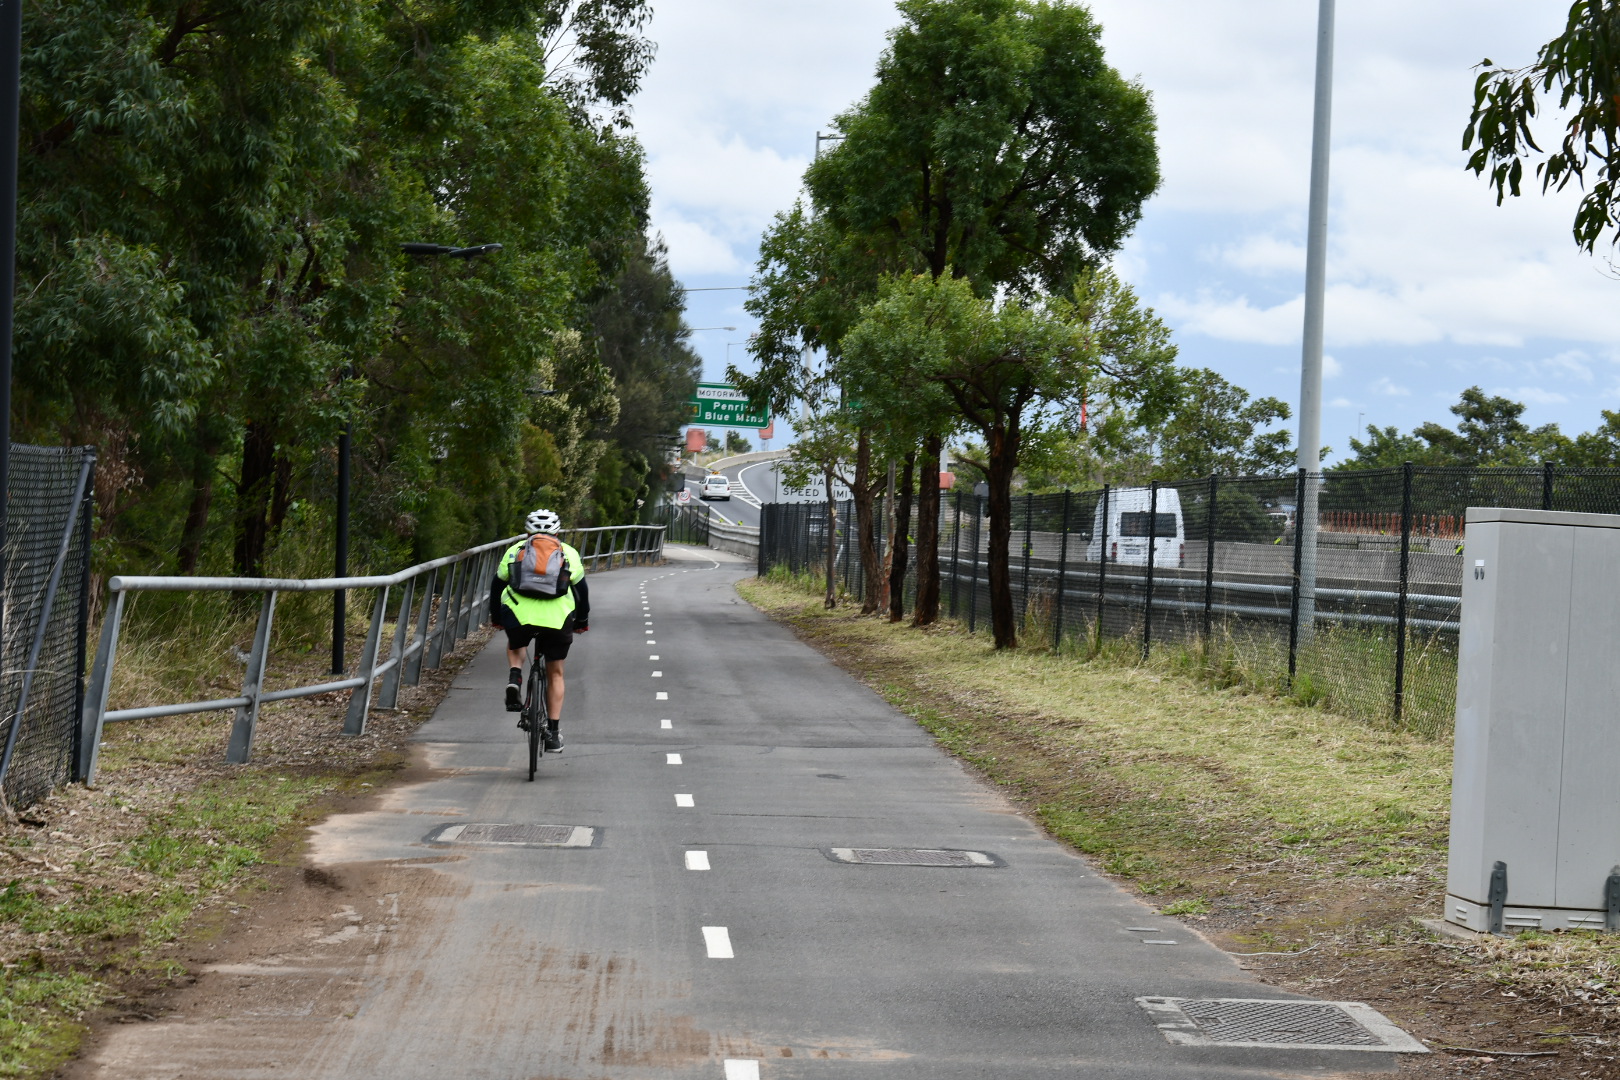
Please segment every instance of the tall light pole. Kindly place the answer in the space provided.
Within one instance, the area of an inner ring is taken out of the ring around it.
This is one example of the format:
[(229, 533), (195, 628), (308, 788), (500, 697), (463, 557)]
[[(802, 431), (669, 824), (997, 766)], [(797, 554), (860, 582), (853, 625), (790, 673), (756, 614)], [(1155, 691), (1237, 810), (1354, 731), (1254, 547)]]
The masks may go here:
[[(346, 418), (339, 433), (338, 447), (335, 556), (335, 577), (341, 578), (348, 576), (352, 422)], [(400, 248), (404, 254), (416, 257), (445, 257), (467, 259), (502, 250), (503, 245), (497, 243), (465, 247), (460, 247), (423, 243), (403, 243)], [(340, 588), (333, 592), (332, 675), (342, 674), (345, 669), (346, 590)], [(342, 375), (345, 381), (353, 376), (353, 367), (349, 364)]]
[[(1320, 447), (1323, 353), (1334, 40), (1335, 0), (1319, 0), (1314, 108), (1308, 222), (1297, 467), (1314, 475), (1320, 468)], [(1302, 485), (1300, 504), (1296, 511), (1299, 575), (1298, 634), (1301, 641), (1309, 640), (1314, 632), (1317, 553), (1318, 482), (1309, 477)]]

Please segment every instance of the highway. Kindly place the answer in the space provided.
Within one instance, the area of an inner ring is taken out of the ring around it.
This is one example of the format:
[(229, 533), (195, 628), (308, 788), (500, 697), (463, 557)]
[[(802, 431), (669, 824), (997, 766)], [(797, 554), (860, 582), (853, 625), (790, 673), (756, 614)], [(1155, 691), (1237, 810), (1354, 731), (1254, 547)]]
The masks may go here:
[[(730, 500), (716, 500), (703, 503), (715, 514), (732, 524), (741, 524), (755, 528), (759, 527), (761, 502), (773, 501), (774, 476), (770, 468), (772, 462), (766, 461), (733, 466), (720, 471), (731, 480), (732, 496)], [(688, 477), (685, 482), (694, 503), (699, 501), (700, 480)]]
[[(312, 829), (301, 917), (197, 949), (214, 958), (163, 1019), (112, 1027), (70, 1077), (520, 1080), (759, 1080), (951, 1080), (1058, 1077), (1098, 1080), (1229, 1080), (1396, 1069), (1396, 1054), (1366, 1052), (1185, 1046), (1171, 1044), (1134, 1000), (1141, 995), (1285, 999), (1177, 921), (1158, 916), (1016, 813), (998, 791), (971, 776), (913, 722), (738, 597), (733, 586), (750, 571), (735, 557), (672, 545), (669, 565), (619, 570), (592, 578), (593, 627), (569, 657), (564, 754), (546, 757), (535, 783), (525, 782), (523, 742), (499, 702), (506, 669), (499, 639), (473, 661), (416, 740), (418, 762), (406, 784)], [(954, 865), (893, 865), (849, 859), (928, 859)], [(859, 855), (868, 849), (910, 849), (923, 854)]]

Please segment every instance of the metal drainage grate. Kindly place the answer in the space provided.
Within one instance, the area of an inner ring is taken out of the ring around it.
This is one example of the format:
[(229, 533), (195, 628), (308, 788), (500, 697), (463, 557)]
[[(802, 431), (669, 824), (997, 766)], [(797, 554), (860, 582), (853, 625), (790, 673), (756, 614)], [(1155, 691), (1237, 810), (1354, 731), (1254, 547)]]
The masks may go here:
[(1265, 1000), (1257, 999), (1188, 999), (1161, 997), (1145, 997), (1136, 999), (1170, 1043), (1191, 1046), (1232, 1046), (1285, 1049), (1349, 1050), (1413, 1053), (1427, 1053), (1427, 1048), (1363, 1003)]
[(586, 848), (596, 846), (601, 831), (591, 827), (568, 825), (551, 825), (500, 823), (456, 823), (439, 826), (425, 837), (425, 842), (501, 846)]
[(1006, 865), (993, 854), (975, 851), (939, 849), (893, 848), (835, 848), (826, 849), (826, 854), (835, 861), (858, 864), (901, 866), (954, 867), (998, 867)]

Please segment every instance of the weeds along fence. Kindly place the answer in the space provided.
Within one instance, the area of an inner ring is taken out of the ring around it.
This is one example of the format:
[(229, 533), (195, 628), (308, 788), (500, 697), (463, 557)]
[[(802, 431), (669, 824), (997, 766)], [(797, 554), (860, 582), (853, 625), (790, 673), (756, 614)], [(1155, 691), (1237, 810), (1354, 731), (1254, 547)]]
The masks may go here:
[(0, 799), (16, 810), (30, 805), (72, 777), (78, 737), (90, 592), (90, 549), (96, 453), (93, 447), (59, 448), (12, 444), (10, 462), (4, 593), (4, 646), (0, 661)]
[[(1620, 469), (1408, 467), (1404, 468), (1162, 482), (1143, 487), (1014, 496), (1009, 560), (1014, 603), (1024, 639), (1090, 655), (1105, 650), (1192, 665), (1222, 685), (1269, 685), (1348, 715), (1438, 735), (1450, 729), (1454, 707), (1459, 597), (1465, 556), (1464, 509), (1473, 505), (1620, 514)], [(940, 526), (941, 608), (976, 632), (989, 619), (987, 499), (958, 491), (943, 501)], [(766, 504), (758, 569), (821, 575), (825, 567), (828, 521), (825, 503)], [(833, 539), (836, 577), (843, 591), (865, 593), (852, 502), (838, 504)], [(1297, 513), (1309, 485), (1316, 486), (1318, 516), (1314, 547), (1304, 551)], [(906, 607), (915, 595), (914, 570), (906, 576)], [(883, 514), (878, 513), (877, 543), (885, 546)]]
[[(96, 656), (79, 715), (74, 777), (89, 782), (94, 781), (103, 731), (107, 723), (216, 711), (235, 712), (225, 758), (235, 764), (249, 761), (261, 709), (270, 703), (347, 690), (350, 695), (342, 730), (346, 736), (364, 735), (371, 707), (395, 708), (401, 685), (417, 685), (424, 666), (432, 670), (482, 621), (497, 563), (508, 547), (523, 537), (514, 536), (411, 567), (392, 575), (336, 578), (236, 578), (116, 576), (108, 582), (108, 602)], [(245, 663), (241, 694), (231, 697), (109, 710), (122, 626), (132, 597), (143, 592), (261, 594), (257, 623)], [(341, 590), (373, 590), (368, 632), (351, 675), (322, 683), (271, 688), (268, 670), (278, 598), (282, 593), (332, 593)], [(658, 524), (566, 530), (562, 534), (592, 570), (658, 562), (662, 556), (665, 528)]]

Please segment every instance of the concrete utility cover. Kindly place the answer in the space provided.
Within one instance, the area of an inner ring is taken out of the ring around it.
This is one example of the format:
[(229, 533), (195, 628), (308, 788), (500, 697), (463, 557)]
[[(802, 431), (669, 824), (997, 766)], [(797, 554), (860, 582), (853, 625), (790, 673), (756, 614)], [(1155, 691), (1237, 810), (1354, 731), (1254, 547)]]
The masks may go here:
[(1294, 1049), (1355, 1050), (1425, 1054), (1428, 1049), (1367, 1005), (1354, 1002), (1321, 1002), (1251, 999), (1192, 999), (1144, 996), (1136, 1001), (1148, 1013), (1167, 1041), (1178, 1045)]
[(424, 838), (425, 842), (492, 846), (552, 847), (585, 848), (596, 846), (597, 830), (586, 826), (494, 823), (454, 823), (438, 827)]
[(828, 854), (836, 861), (859, 864), (902, 866), (955, 867), (998, 867), (1006, 864), (992, 854), (974, 851), (938, 849), (894, 848), (835, 848), (828, 849)]

